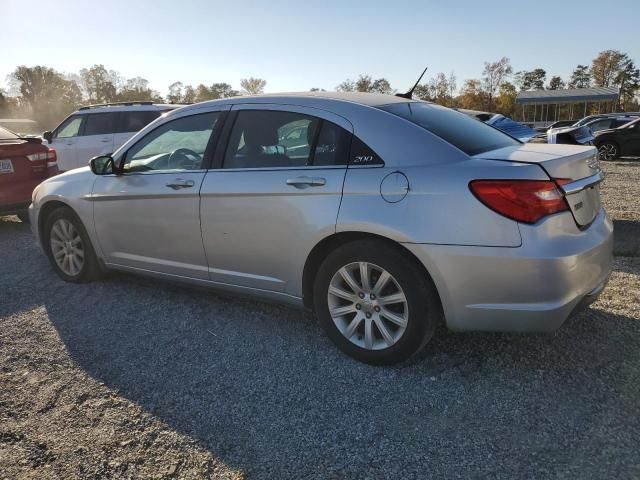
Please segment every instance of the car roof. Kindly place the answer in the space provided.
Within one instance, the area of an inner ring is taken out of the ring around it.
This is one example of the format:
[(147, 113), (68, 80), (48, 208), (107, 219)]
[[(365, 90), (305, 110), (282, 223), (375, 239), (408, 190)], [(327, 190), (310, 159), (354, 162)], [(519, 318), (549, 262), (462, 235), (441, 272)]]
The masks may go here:
[(136, 103), (135, 101), (130, 103), (124, 103), (120, 104), (116, 103), (110, 104), (98, 104), (85, 106), (81, 107), (74, 113), (79, 114), (89, 114), (110, 112), (131, 111), (156, 111), (160, 110), (162, 111), (171, 110), (185, 106), (181, 104), (161, 104), (146, 102)]
[(229, 97), (222, 99), (212, 100), (185, 107), (181, 110), (200, 108), (207, 105), (226, 104), (268, 104), (273, 103), (299, 105), (315, 105), (322, 104), (329, 105), (336, 102), (357, 104), (365, 106), (374, 107), (396, 103), (403, 103), (420, 100), (412, 100), (397, 96), (375, 93), (353, 92), (325, 92), (315, 91), (309, 92), (279, 93), (250, 96)]

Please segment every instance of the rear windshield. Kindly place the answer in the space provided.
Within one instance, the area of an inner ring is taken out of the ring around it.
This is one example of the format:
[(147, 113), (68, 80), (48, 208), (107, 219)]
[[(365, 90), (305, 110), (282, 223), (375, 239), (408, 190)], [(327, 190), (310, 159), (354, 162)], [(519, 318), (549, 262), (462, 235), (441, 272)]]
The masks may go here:
[(521, 144), (517, 140), (503, 133), (496, 129), (457, 111), (434, 104), (413, 102), (398, 103), (382, 106), (381, 109), (399, 116), (420, 126), (458, 148), (470, 156), (496, 149)]
[(0, 127), (0, 141), (3, 140), (13, 140), (19, 138), (18, 136), (9, 130), (2, 127)]

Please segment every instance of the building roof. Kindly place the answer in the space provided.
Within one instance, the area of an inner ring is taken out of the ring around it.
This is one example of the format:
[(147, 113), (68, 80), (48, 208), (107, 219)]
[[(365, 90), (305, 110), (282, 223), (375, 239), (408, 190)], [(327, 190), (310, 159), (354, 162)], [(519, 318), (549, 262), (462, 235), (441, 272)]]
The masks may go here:
[(619, 97), (619, 87), (594, 87), (592, 88), (562, 89), (552, 90), (542, 90), (524, 91), (519, 93), (516, 99), (516, 104), (538, 104), (561, 103), (567, 103), (591, 101), (606, 101), (617, 100)]

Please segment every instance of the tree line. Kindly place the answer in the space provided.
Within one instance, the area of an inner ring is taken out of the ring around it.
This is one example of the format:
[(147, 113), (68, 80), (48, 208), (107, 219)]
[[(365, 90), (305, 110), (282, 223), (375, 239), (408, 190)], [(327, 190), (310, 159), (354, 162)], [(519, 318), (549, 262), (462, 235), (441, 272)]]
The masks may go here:
[[(192, 103), (241, 95), (255, 95), (263, 93), (267, 83), (265, 79), (251, 77), (240, 80), (241, 90), (236, 90), (227, 82), (217, 82), (210, 84), (186, 85), (179, 81), (172, 83), (164, 95), (150, 88), (148, 80), (142, 77), (123, 78), (118, 71), (108, 69), (103, 65), (94, 65), (75, 74), (64, 74), (45, 66), (40, 65), (32, 67), (19, 66), (8, 76), (9, 92), (0, 89), (0, 117), (21, 117), (34, 119), (44, 128), (52, 128), (63, 118), (83, 104), (141, 101), (180, 103)], [(615, 50), (605, 50), (597, 55), (589, 65), (578, 64), (569, 78), (564, 79), (557, 75), (549, 75), (543, 67), (514, 72), (509, 59), (505, 57), (495, 61), (484, 63), (484, 68), (479, 78), (465, 80), (459, 90), (455, 73), (438, 73), (415, 88), (415, 98), (432, 101), (445, 106), (496, 112), (517, 118), (515, 100), (519, 91), (534, 90), (617, 86), (621, 93), (618, 108), (623, 111), (639, 110), (638, 97), (640, 90), (640, 71), (628, 54)], [(373, 78), (365, 73), (354, 79), (347, 79), (335, 87), (340, 92), (372, 92), (392, 94), (397, 92), (386, 78)], [(311, 91), (322, 90), (311, 87)]]

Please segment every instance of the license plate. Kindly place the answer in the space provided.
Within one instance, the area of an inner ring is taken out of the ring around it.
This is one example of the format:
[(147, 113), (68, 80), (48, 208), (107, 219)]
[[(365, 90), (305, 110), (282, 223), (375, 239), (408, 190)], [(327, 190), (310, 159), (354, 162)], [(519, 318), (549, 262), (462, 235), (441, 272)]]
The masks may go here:
[(10, 159), (3, 159), (1, 160), (0, 161), (0, 174), (6, 174), (13, 173), (14, 171), (13, 165)]

